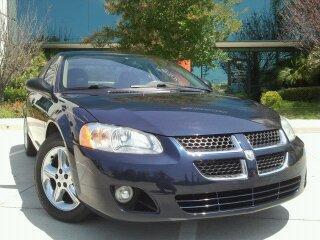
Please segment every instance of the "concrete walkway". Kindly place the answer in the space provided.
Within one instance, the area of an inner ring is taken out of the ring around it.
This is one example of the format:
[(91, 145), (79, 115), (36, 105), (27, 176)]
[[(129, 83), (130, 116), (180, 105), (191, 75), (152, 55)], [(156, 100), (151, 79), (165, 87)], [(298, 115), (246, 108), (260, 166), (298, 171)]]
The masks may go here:
[[(319, 146), (320, 140), (320, 134), (306, 131), (299, 134), (306, 144), (308, 160), (308, 185), (304, 193), (295, 199), (278, 207), (254, 214), (234, 217), (178, 223), (129, 223), (106, 220), (102, 218), (95, 216), (80, 224), (69, 224), (58, 222), (47, 215), (42, 208), (36, 196), (33, 179), (34, 159), (26, 156), (23, 149), (23, 134), (21, 130), (21, 120), (17, 120), (20, 131), (15, 128), (0, 128), (0, 153), (1, 157), (0, 168), (0, 239), (8, 240), (15, 239), (75, 239), (80, 240), (97, 239), (150, 239), (154, 240), (161, 239), (205, 239), (209, 240), (224, 239), (305, 239), (320, 239), (320, 209), (319, 205), (320, 191), (320, 150)], [(303, 129), (305, 123), (301, 122), (299, 129)]]

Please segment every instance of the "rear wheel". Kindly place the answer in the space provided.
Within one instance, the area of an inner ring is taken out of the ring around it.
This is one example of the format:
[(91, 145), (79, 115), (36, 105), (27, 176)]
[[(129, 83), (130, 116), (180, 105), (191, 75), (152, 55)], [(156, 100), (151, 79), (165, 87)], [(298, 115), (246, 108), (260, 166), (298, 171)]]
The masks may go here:
[(39, 150), (36, 161), (35, 176), (36, 187), (39, 199), (44, 209), (53, 217), (61, 221), (68, 222), (78, 222), (84, 220), (90, 213), (89, 209), (78, 199), (71, 172), (70, 164), (67, 152), (64, 143), (59, 134), (55, 134), (48, 137), (42, 145)]
[(32, 142), (29, 136), (28, 129), (28, 127), (27, 122), (25, 117), (24, 120), (24, 145), (25, 151), (27, 156), (36, 156), (37, 152), (37, 151)]

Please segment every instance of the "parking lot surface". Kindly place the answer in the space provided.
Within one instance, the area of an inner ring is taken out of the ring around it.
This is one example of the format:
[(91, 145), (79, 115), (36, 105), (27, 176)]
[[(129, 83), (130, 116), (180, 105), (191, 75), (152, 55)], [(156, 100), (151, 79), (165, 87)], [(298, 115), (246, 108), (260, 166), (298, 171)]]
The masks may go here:
[(41, 207), (36, 195), (33, 180), (34, 158), (27, 157), (24, 152), (23, 141), (23, 134), (21, 129), (0, 129), (0, 234), (0, 239), (75, 239), (79, 240), (98, 239), (186, 239), (229, 239), (320, 239), (320, 209), (319, 205), (320, 191), (320, 132), (306, 131), (297, 131), (306, 144), (308, 164), (308, 184), (304, 193), (295, 199), (280, 206), (254, 214), (232, 217), (198, 221), (159, 223), (131, 223), (107, 220), (97, 216), (93, 216), (85, 222), (78, 224), (68, 224), (59, 222), (49, 217)]

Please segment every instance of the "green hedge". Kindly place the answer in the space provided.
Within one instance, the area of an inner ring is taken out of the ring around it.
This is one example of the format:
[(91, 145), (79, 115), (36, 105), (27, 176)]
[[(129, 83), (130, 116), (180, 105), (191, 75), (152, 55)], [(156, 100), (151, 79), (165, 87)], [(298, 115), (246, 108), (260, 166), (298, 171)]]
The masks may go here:
[(315, 101), (320, 100), (320, 86), (316, 86), (312, 87), (307, 87), (291, 88), (280, 90), (279, 93), (283, 100), (294, 101)]

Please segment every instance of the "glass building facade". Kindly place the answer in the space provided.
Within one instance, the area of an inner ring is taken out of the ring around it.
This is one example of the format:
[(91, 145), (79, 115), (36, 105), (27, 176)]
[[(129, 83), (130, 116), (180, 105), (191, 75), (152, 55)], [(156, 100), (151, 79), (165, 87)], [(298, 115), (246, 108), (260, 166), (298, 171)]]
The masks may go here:
[[(47, 35), (49, 36), (49, 41), (58, 42), (78, 43), (83, 41), (86, 37), (99, 30), (106, 25), (114, 26), (117, 22), (118, 16), (108, 14), (105, 10), (104, 6), (105, 0), (59, 0), (7, 0), (8, 1), (17, 1), (17, 16), (21, 15), (25, 10), (27, 5), (33, 2), (39, 21), (48, 21)], [(227, 64), (217, 63), (217, 68), (193, 68), (193, 72), (197, 75), (205, 78), (216, 84), (226, 83), (233, 84), (232, 79), (239, 78), (238, 74), (247, 77), (250, 75), (248, 61), (244, 54), (235, 54), (228, 54), (233, 59)], [(244, 21), (255, 12), (264, 12), (269, 13), (274, 10), (275, 5), (281, 1), (277, 0), (243, 0), (235, 9), (238, 14), (240, 19)], [(233, 41), (239, 40), (236, 35), (231, 35), (228, 40)], [(235, 84), (234, 89), (237, 91), (245, 87)], [(248, 36), (245, 40), (255, 40)], [(261, 40), (271, 40), (269, 39), (258, 39)]]
[(47, 21), (48, 26), (47, 29), (47, 34), (52, 41), (61, 42), (81, 42), (86, 37), (99, 30), (106, 25), (115, 25), (117, 21), (118, 17), (107, 13), (104, 8), (104, 0), (27, 0), (16, 0), (18, 3), (18, 15), (23, 13), (30, 3), (33, 5), (39, 20)]
[[(44, 20), (48, 21), (48, 35), (61, 41), (76, 42), (81, 42), (86, 37), (94, 32), (99, 30), (106, 25), (115, 25), (119, 16), (110, 15), (106, 12), (104, 6), (104, 0), (31, 0), (8, 0), (11, 1), (18, 1), (17, 8), (18, 15), (23, 13), (27, 7), (31, 3), (34, 7), (40, 21)], [(269, 10), (273, 0), (243, 0), (235, 9), (238, 13), (240, 19), (244, 19), (254, 11), (258, 11)], [(230, 40), (233, 40), (232, 35)]]

